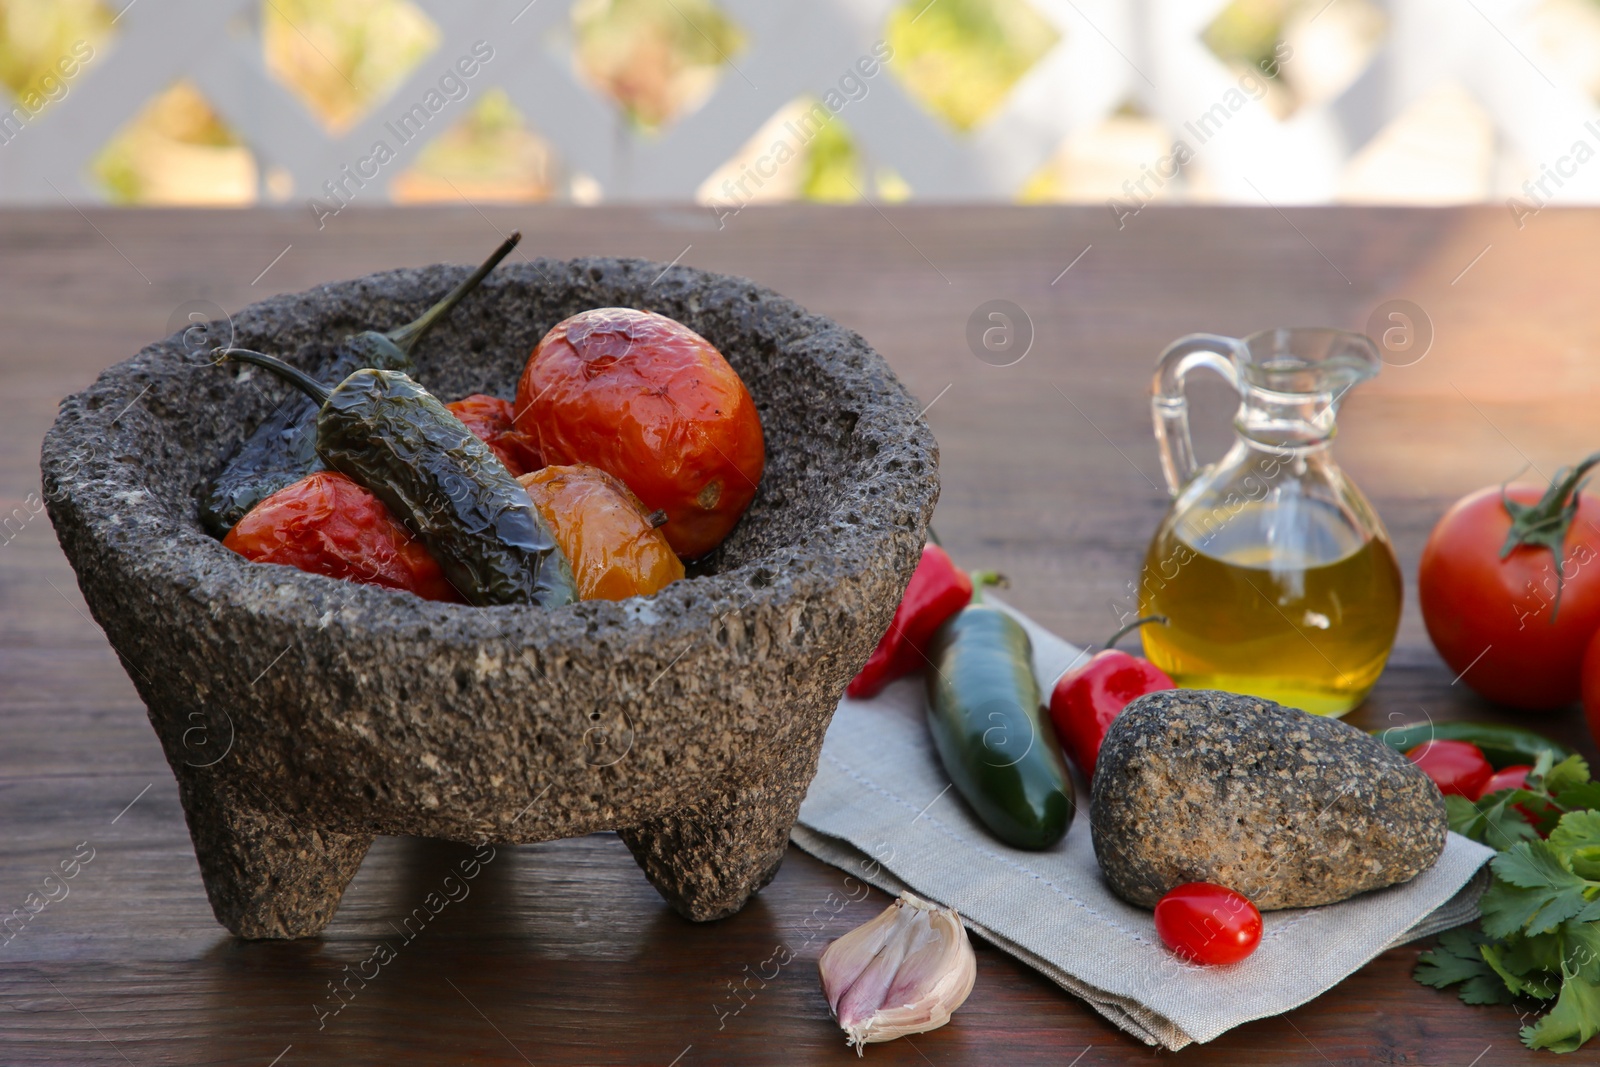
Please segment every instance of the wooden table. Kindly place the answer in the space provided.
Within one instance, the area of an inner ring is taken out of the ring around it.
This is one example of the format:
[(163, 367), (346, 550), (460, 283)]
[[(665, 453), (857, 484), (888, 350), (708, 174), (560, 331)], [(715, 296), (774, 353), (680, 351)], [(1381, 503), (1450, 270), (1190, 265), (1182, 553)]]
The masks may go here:
[[(671, 915), (611, 835), (505, 850), (474, 885), (322, 1030), (313, 1006), (429, 891), (463, 850), (422, 840), (384, 840), (374, 847), (324, 938), (296, 943), (237, 943), (210, 916), (170, 775), (134, 692), (85, 607), (38, 503), (38, 445), (60, 397), (170, 329), (173, 312), (204, 300), (231, 310), (266, 295), (399, 265), (476, 260), (498, 230), (520, 226), (533, 253), (635, 255), (751, 276), (864, 333), (924, 402), (943, 453), (939, 535), (961, 561), (1009, 572), (1014, 603), (1070, 639), (1093, 642), (1107, 634), (1165, 505), (1144, 392), (1156, 352), (1179, 334), (1307, 323), (1361, 328), (1384, 300), (1411, 299), (1431, 320), (1435, 340), (1422, 360), (1393, 367), (1346, 399), (1338, 458), (1386, 519), (1407, 573), (1407, 611), (1392, 665), (1354, 722), (1365, 727), (1429, 716), (1510, 719), (1474, 699), (1431, 652), (1415, 607), (1415, 561), (1432, 522), (1458, 494), (1532, 468), (1545, 474), (1593, 449), (1600, 338), (1588, 283), (1600, 261), (1600, 213), (1547, 209), (1518, 231), (1504, 210), (1147, 208), (1119, 230), (1106, 208), (748, 208), (720, 229), (708, 210), (692, 208), (349, 210), (318, 231), (304, 208), (231, 212), (57, 210), (0, 214), (5, 412), (0, 418), (0, 597), (0, 913), (18, 905), (84, 841), (94, 858), (0, 953), (0, 1064), (670, 1064), (851, 1062), (816, 986), (816, 943), (732, 1016), (730, 984), (771, 955), (842, 883), (842, 874), (794, 850), (775, 882), (736, 918), (696, 928)], [(1513, 1010), (1469, 1007), (1409, 980), (1417, 947), (1392, 949), (1314, 1003), (1179, 1053), (1186, 1063), (1363, 1062), (1454, 1065), (1553, 1062), (1519, 1047)], [(869, 1050), (874, 1064), (1111, 1064), (1157, 1055), (1001, 952), (980, 945), (977, 987), (946, 1029)], [(1004, 368), (979, 361), (964, 339), (970, 313), (988, 299), (1012, 300), (1029, 315), (1036, 337), (1025, 360)], [(1215, 456), (1229, 435), (1224, 388), (1196, 387), (1198, 451)], [(1594, 754), (1575, 708), (1542, 721), (1550, 732)], [(877, 894), (831, 921), (829, 937), (865, 920), (886, 902)]]

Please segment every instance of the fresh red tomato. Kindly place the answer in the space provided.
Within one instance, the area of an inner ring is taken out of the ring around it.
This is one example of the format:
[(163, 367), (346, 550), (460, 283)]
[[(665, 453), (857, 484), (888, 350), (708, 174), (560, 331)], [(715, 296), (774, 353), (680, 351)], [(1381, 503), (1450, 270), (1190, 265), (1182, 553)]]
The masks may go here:
[(517, 388), (516, 427), (538, 441), (545, 463), (593, 465), (622, 480), (651, 510), (665, 510), (669, 520), (661, 530), (680, 557), (690, 560), (710, 552), (729, 534), (755, 496), (764, 467), (764, 445), (759, 413), (741, 378), (714, 346), (684, 325), (659, 314), (625, 308), (601, 308), (582, 312), (555, 325), (533, 350)]
[(1600, 630), (1589, 642), (1582, 664), (1581, 677), (1582, 702), (1591, 735), (1600, 746)]
[(1068, 755), (1087, 780), (1092, 780), (1100, 746), (1113, 721), (1132, 700), (1147, 693), (1176, 688), (1175, 681), (1151, 662), (1114, 649), (1107, 649), (1098, 653), (1083, 665), (1064, 674), (1054, 685), (1050, 701), (1050, 712), (1057, 735)]
[(1228, 888), (1211, 883), (1194, 882), (1181, 885), (1166, 893), (1156, 905), (1154, 915), (1157, 931), (1163, 942), (1178, 956), (1200, 964), (1231, 964), (1247, 958), (1258, 946), (1263, 931), (1260, 912), (1247, 898)]
[[(1600, 455), (1558, 475), (1548, 492), (1527, 484), (1505, 489), (1510, 511), (1499, 488), (1485, 488), (1457, 502), (1437, 523), (1423, 551), (1418, 576), (1420, 606), (1429, 635), (1444, 661), (1472, 688), (1489, 699), (1523, 710), (1562, 708), (1579, 698), (1581, 663), (1590, 638), (1600, 627), (1600, 497), (1575, 489), (1580, 478)], [(1557, 569), (1555, 546), (1561, 547), (1561, 566)]]
[(1511, 765), (1496, 771), (1479, 792), (1479, 798), (1502, 790), (1526, 788), (1526, 776), (1533, 768), (1529, 765)]
[(1443, 794), (1460, 796), (1476, 801), (1494, 774), (1494, 770), (1480, 749), (1467, 742), (1455, 740), (1429, 740), (1411, 749), (1406, 754), (1438, 787)]

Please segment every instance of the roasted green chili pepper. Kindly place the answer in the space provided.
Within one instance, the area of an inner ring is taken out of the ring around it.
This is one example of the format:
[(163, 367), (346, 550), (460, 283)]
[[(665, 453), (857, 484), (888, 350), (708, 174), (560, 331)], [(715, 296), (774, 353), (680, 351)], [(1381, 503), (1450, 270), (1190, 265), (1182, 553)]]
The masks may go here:
[(221, 357), (266, 367), (320, 404), (315, 423), (316, 452), (327, 465), (367, 488), (431, 551), (447, 578), (469, 603), (480, 605), (535, 603), (549, 609), (578, 599), (571, 567), (526, 492), (489, 448), (433, 396), (402, 372), (368, 368), (357, 370), (331, 389), (276, 357), (230, 348)]
[(1491, 723), (1447, 722), (1438, 723), (1422, 722), (1371, 731), (1373, 735), (1403, 753), (1429, 740), (1457, 740), (1476, 745), (1494, 768), (1535, 763), (1542, 752), (1549, 751), (1556, 763), (1572, 754), (1572, 749), (1526, 729)]
[(994, 835), (1017, 848), (1044, 849), (1056, 843), (1066, 834), (1075, 812), (1072, 785), (1048, 716), (1043, 713), (1041, 693), (1033, 672), (1031, 642), (1019, 622), (999, 609), (981, 602), (981, 589), (970, 605), (945, 622), (932, 639), (928, 653), (931, 666), (926, 673), (930, 729), (942, 763), (958, 791)]
[[(285, 402), (241, 444), (200, 502), (200, 519), (215, 536), (223, 537), (249, 510), (266, 497), (322, 467), (314, 447), (313, 429), (317, 408), (308, 398), (294, 397)], [(361, 367), (408, 371), (412, 370), (411, 354), (418, 342), (434, 325), (448, 315), (518, 243), (521, 233), (515, 232), (469, 276), (414, 321), (385, 333), (369, 330), (347, 337), (335, 350), (320, 376), (338, 381)]]

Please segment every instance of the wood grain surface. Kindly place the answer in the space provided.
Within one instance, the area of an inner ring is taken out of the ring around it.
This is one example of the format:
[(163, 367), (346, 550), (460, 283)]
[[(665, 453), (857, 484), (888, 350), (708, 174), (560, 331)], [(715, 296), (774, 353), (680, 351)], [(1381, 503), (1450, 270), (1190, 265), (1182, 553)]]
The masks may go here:
[[(670, 913), (612, 835), (500, 851), (461, 899), (408, 942), (394, 928), (468, 851), (459, 846), (402, 838), (378, 842), (324, 937), (299, 943), (237, 943), (210, 916), (170, 775), (135, 694), (83, 602), (39, 504), (38, 445), (60, 398), (177, 325), (192, 307), (235, 309), (264, 296), (394, 266), (475, 261), (496, 232), (522, 227), (530, 255), (628, 254), (750, 276), (863, 333), (923, 401), (943, 452), (938, 534), (961, 562), (1008, 572), (1013, 603), (1073, 641), (1095, 641), (1110, 632), (1165, 503), (1145, 394), (1156, 352), (1178, 335), (1305, 323), (1361, 328), (1386, 300), (1410, 300), (1431, 325), (1432, 343), (1419, 360), (1414, 348), (1345, 400), (1337, 457), (1387, 521), (1407, 576), (1407, 610), (1392, 665), (1353, 722), (1365, 727), (1429, 717), (1517, 720), (1477, 701), (1431, 651), (1415, 607), (1415, 563), (1430, 526), (1457, 495), (1519, 474), (1542, 476), (1594, 449), (1600, 324), (1587, 286), (1600, 257), (1600, 212), (1546, 209), (1519, 231), (1504, 210), (1147, 208), (1119, 229), (1105, 208), (750, 208), (725, 222), (697, 207), (479, 209), (345, 211), (319, 231), (306, 210), (0, 212), (0, 383), (0, 914), (20, 905), (85, 841), (94, 855), (57, 899), (0, 948), (0, 1064), (279, 1064), (842, 1064), (853, 1061), (821, 998), (803, 923), (843, 887), (843, 875), (794, 850), (775, 882), (736, 918), (697, 928)], [(1552, 1059), (1520, 1048), (1514, 1009), (1469, 1007), (1410, 981), (1415, 946), (1390, 950), (1315, 1002), (1176, 1054), (1185, 1063), (1402, 1063), (1487, 1067)], [(1163, 1059), (999, 951), (980, 945), (977, 988), (949, 1027), (867, 1051), (873, 1064), (1098, 1065)], [(1025, 359), (1004, 368), (978, 360), (966, 340), (969, 316), (987, 300), (1009, 300), (1027, 313), (1034, 337)], [(1230, 435), (1226, 389), (1204, 382), (1194, 388), (1198, 452), (1217, 456)], [(397, 956), (343, 1008), (329, 988), (385, 940)], [(778, 977), (740, 1001), (731, 988), (784, 944), (797, 955)], [(1594, 755), (1576, 708), (1541, 719), (1547, 731)], [(879, 893), (830, 919), (826, 938), (865, 920), (887, 902)]]

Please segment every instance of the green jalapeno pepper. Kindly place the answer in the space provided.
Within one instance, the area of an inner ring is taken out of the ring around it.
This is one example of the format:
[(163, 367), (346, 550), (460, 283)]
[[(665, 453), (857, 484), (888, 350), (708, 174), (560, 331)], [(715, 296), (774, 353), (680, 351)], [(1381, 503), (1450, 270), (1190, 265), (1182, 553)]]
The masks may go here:
[(926, 673), (929, 725), (939, 757), (957, 790), (992, 833), (1003, 842), (1019, 848), (1045, 849), (1059, 841), (1066, 834), (1075, 813), (1072, 785), (1049, 719), (1043, 712), (1041, 692), (1033, 672), (1031, 641), (1021, 625), (1002, 610), (981, 602), (981, 589), (972, 603), (945, 622), (934, 636), (927, 651), (931, 665)]
[(369, 489), (428, 548), (453, 586), (473, 605), (533, 603), (551, 609), (578, 599), (571, 567), (524, 489), (489, 448), (433, 396), (402, 372), (371, 368), (357, 369), (332, 389), (274, 357), (242, 349), (228, 349), (221, 357), (263, 366), (316, 400), (315, 444), (318, 456), (330, 467)]
[(1403, 753), (1429, 740), (1455, 740), (1475, 744), (1494, 768), (1535, 763), (1542, 752), (1549, 751), (1556, 763), (1572, 754), (1572, 749), (1526, 729), (1498, 724), (1461, 722), (1422, 722), (1372, 731), (1373, 735)]
[[(225, 536), (250, 509), (268, 496), (323, 467), (314, 447), (313, 432), (317, 406), (307, 398), (295, 397), (284, 403), (247, 438), (220, 472), (200, 502), (200, 521), (217, 537)], [(344, 338), (320, 373), (321, 377), (338, 381), (361, 367), (408, 371), (412, 370), (412, 352), (420, 340), (434, 325), (448, 315), (519, 242), (520, 232), (510, 235), (481, 266), (415, 320), (385, 333), (369, 330)]]

